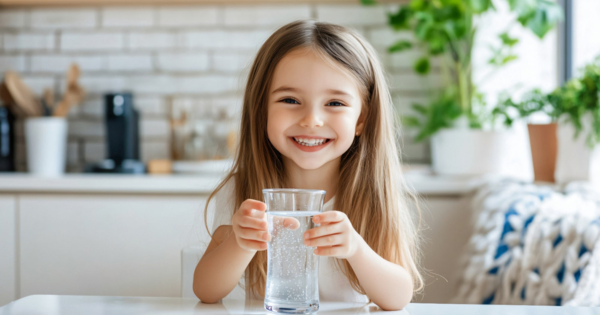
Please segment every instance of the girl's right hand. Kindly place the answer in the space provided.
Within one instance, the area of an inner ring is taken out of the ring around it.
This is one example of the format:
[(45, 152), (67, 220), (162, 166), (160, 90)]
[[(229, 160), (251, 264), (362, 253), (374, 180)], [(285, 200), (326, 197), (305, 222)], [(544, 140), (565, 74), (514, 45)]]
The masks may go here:
[(232, 222), (232, 227), (236, 237), (237, 244), (246, 251), (259, 251), (267, 249), (267, 243), (271, 238), (268, 232), (267, 216), (265, 212), (267, 207), (265, 203), (251, 199), (246, 199), (240, 206), (237, 212), (233, 215)]

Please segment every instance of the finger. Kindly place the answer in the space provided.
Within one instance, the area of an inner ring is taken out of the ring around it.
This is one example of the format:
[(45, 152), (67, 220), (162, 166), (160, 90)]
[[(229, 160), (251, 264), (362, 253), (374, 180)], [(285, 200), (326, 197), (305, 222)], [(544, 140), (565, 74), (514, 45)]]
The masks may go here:
[(239, 224), (242, 227), (246, 228), (250, 228), (260, 230), (264, 230), (266, 231), (268, 227), (266, 221), (262, 219), (260, 219), (248, 216), (245, 216), (240, 219)]
[(250, 199), (246, 199), (240, 206), (241, 211), (243, 211), (245, 215), (257, 217), (263, 217), (266, 210), (266, 206), (267, 205), (262, 202), (256, 200)]
[(240, 228), (236, 234), (241, 238), (247, 240), (253, 240), (258, 241), (265, 242), (269, 241), (271, 237), (270, 236), (268, 232), (261, 230), (250, 229), (244, 228)]
[(342, 246), (337, 245), (339, 246), (325, 247), (318, 247), (312, 252), (316, 255), (321, 256), (340, 256), (342, 253)]
[(344, 220), (346, 218), (346, 214), (342, 212), (338, 211), (329, 211), (313, 216), (313, 222), (318, 224), (323, 223), (331, 223), (340, 222)]
[(257, 250), (263, 250), (267, 249), (267, 244), (266, 242), (262, 242), (251, 240), (240, 239), (240, 242), (242, 246), (248, 249)]
[(344, 241), (344, 237), (343, 234), (335, 234), (333, 235), (329, 235), (312, 239), (304, 241), (304, 244), (311, 247), (328, 246), (342, 245)]
[(282, 226), (285, 228), (293, 230), (294, 230), (300, 227), (300, 222), (295, 218), (279, 216), (273, 216), (273, 225), (276, 226)]
[(335, 223), (331, 224), (328, 224), (317, 227), (309, 230), (304, 233), (304, 238), (307, 239), (312, 239), (320, 237), (327, 235), (336, 234), (342, 232), (342, 225), (339, 223)]

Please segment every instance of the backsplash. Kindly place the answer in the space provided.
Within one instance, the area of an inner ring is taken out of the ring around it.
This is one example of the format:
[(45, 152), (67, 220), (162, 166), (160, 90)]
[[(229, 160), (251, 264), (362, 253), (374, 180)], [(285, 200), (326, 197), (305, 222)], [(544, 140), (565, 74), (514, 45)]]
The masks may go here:
[[(387, 24), (386, 10), (391, 10), (396, 6), (326, 5), (307, 4), (288, 5), (227, 5), (43, 8), (0, 9), (0, 75), (10, 69), (18, 72), (38, 96), (45, 87), (52, 87), (56, 96), (60, 97), (65, 87), (65, 75), (71, 61), (78, 63), (81, 69), (80, 83), (87, 91), (86, 100), (69, 113), (68, 171), (80, 171), (86, 163), (99, 161), (105, 158), (105, 134), (102, 116), (103, 103), (102, 94), (112, 91), (131, 91), (134, 95), (134, 104), (140, 113), (141, 153), (143, 161), (172, 157), (170, 117), (171, 108), (181, 106), (194, 109), (199, 120), (207, 121), (207, 112), (230, 121), (227, 126), (235, 128), (241, 109), (242, 96), (248, 69), (257, 50), (270, 34), (280, 26), (297, 19), (313, 18), (352, 27), (365, 36), (378, 50), (385, 65), (395, 105), (400, 110), (406, 110), (412, 102), (424, 100), (429, 82), (438, 80), (436, 74), (427, 79), (413, 74), (412, 64), (418, 52), (410, 51), (390, 55), (385, 52), (387, 47), (397, 39), (411, 37), (408, 33), (394, 32)], [(429, 158), (428, 145), (414, 143), (405, 136), (403, 158), (407, 162), (427, 162)], [(24, 135), (19, 131), (17, 149), (18, 170), (25, 170)]]

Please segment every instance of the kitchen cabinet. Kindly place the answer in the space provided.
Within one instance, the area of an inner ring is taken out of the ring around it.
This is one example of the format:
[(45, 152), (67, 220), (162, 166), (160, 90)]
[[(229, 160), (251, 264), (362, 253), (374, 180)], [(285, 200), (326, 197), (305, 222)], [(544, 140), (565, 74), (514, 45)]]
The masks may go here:
[(460, 260), (462, 252), (472, 233), (472, 215), (473, 211), (470, 205), (472, 194), (464, 194), (462, 195), (425, 195), (421, 201), (422, 213), (421, 233), (422, 239), (421, 249), (423, 272), (425, 283), (424, 295), (415, 297), (414, 303), (449, 303), (456, 292), (460, 267)]
[(174, 195), (163, 196), (151, 195), (55, 194), (24, 194), (19, 197), (19, 210), (20, 288), (19, 297), (35, 294), (149, 296), (181, 297), (181, 249), (193, 243), (204, 235), (203, 212), (206, 196)]
[(15, 223), (17, 219), (16, 196), (7, 194), (0, 194), (0, 306), (4, 305), (18, 298), (16, 294), (16, 270), (17, 266), (16, 259), (16, 225)]

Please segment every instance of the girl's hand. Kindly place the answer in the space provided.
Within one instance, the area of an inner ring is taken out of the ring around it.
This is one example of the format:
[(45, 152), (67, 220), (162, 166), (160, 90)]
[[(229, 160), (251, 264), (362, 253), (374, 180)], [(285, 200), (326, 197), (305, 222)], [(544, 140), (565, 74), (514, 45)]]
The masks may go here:
[(258, 251), (267, 249), (267, 243), (270, 239), (270, 236), (268, 232), (267, 217), (265, 213), (267, 206), (262, 202), (251, 199), (246, 199), (240, 206), (238, 210), (232, 217), (232, 226), (238, 245), (242, 248), (248, 251)]
[(314, 250), (314, 254), (321, 256), (329, 256), (346, 259), (352, 257), (357, 251), (363, 238), (356, 232), (345, 213), (338, 211), (328, 211), (323, 213), (313, 216), (313, 222), (321, 226), (309, 230), (304, 233), (304, 242), (305, 246), (318, 247)]

